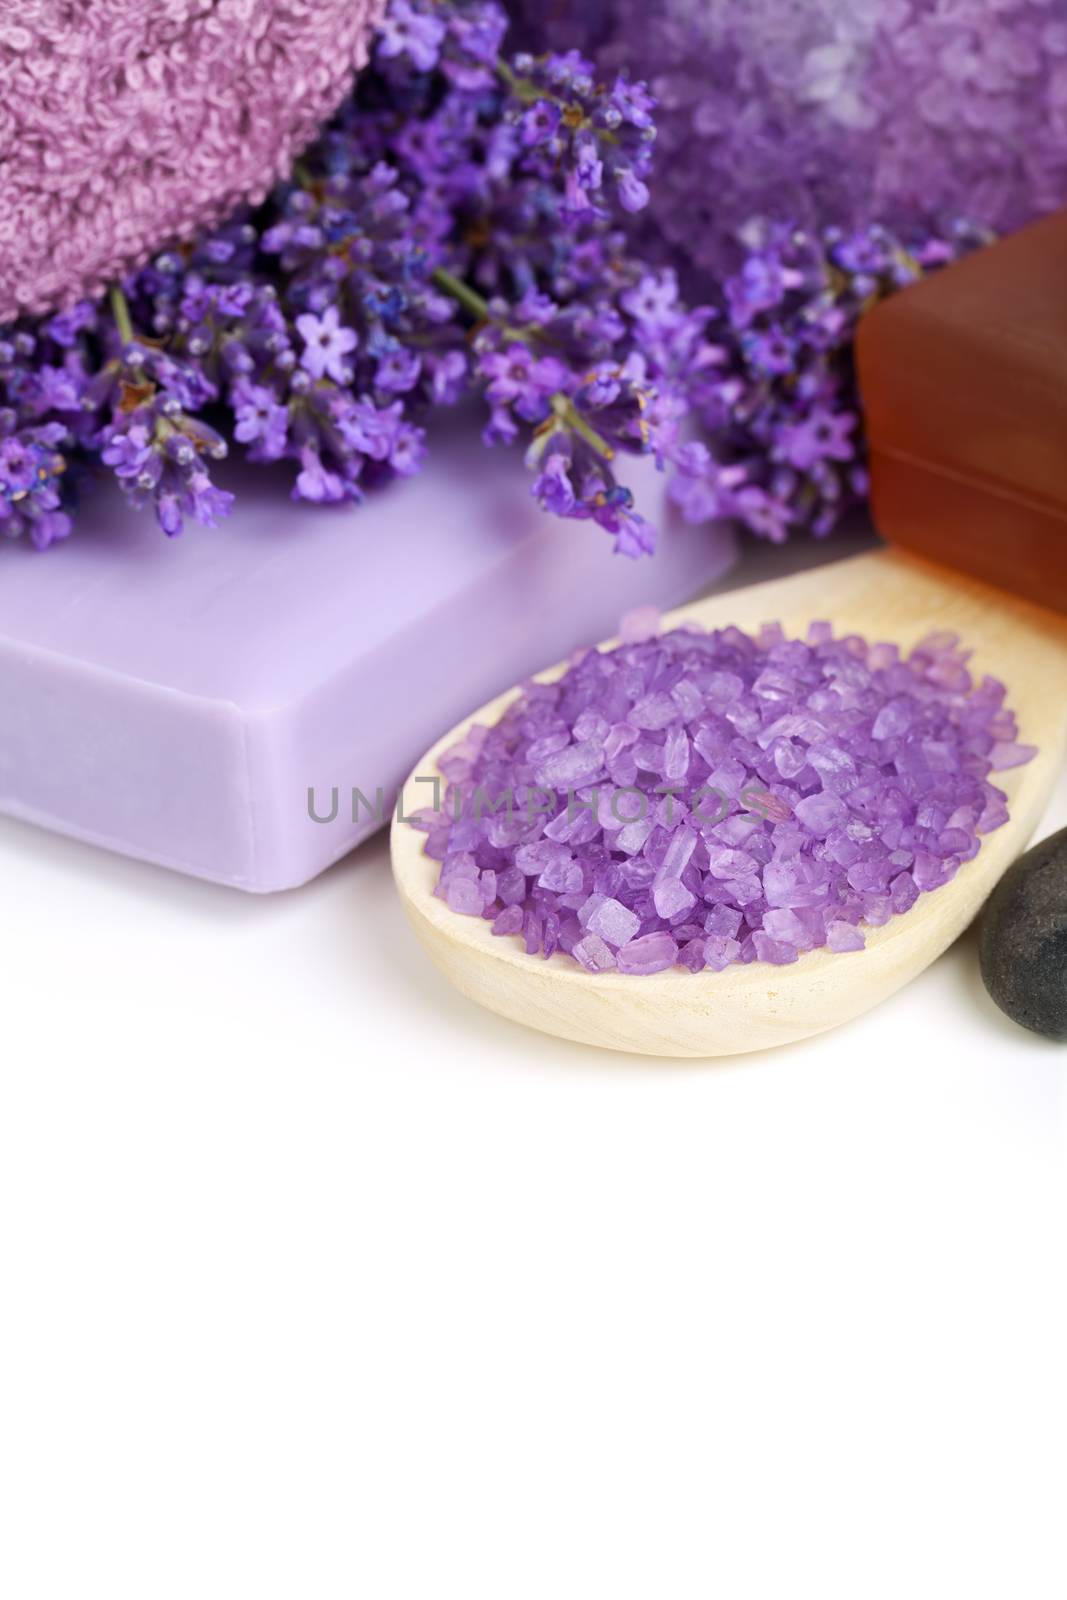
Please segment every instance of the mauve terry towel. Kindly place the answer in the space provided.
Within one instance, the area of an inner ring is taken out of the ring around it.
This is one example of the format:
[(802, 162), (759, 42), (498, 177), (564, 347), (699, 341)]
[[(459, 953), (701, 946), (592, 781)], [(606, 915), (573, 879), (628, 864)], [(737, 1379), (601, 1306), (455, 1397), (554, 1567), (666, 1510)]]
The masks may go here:
[(384, 8), (384, 0), (0, 0), (0, 324), (26, 312), (42, 312), (101, 291), (107, 282), (163, 245), (221, 218), (245, 198), (258, 204), (342, 99)]

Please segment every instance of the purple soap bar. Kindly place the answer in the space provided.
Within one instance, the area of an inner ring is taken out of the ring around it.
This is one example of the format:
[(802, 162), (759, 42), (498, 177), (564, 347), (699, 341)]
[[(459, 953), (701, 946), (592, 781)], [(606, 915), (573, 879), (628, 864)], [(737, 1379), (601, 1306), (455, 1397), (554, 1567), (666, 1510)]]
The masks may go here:
[[(360, 508), (330, 509), (292, 505), (285, 475), (262, 469), (238, 478), (239, 504), (224, 526), (168, 540), (105, 486), (84, 505), (74, 537), (42, 555), (20, 544), (0, 548), (0, 811), (118, 851), (243, 889), (265, 892), (306, 883), (380, 825), (377, 791), (386, 807), (412, 763), (447, 726), (521, 676), (613, 631), (621, 611), (642, 603), (678, 604), (731, 566), (734, 536), (729, 529), (665, 526), (658, 555), (640, 563), (612, 556), (609, 538), (595, 527), (547, 518), (529, 498), (529, 478), (513, 456), (450, 438), (417, 478), (392, 486)], [(663, 519), (662, 478), (642, 463), (643, 510)]]

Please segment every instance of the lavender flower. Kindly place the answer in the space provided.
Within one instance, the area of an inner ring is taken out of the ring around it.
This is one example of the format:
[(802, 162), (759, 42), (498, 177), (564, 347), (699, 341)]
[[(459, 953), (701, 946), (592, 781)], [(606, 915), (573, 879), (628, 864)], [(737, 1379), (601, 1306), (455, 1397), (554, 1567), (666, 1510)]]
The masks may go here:
[(692, 417), (709, 443), (687, 442), (672, 455), (677, 472), (669, 493), (684, 515), (695, 523), (722, 516), (737, 518), (759, 536), (780, 542), (797, 530), (825, 536), (866, 494), (868, 486), (851, 345), (859, 315), (875, 300), (982, 242), (983, 235), (961, 227), (945, 238), (928, 238), (910, 250), (902, 239), (879, 227), (845, 235), (830, 229), (817, 236), (780, 228), (726, 280), (710, 312), (704, 362), (688, 360), (686, 390)]
[[(766, 228), (722, 285), (704, 280), (697, 305), (683, 301), (680, 272), (662, 263), (670, 240), (662, 205), (685, 166), (673, 158), (656, 177), (653, 95), (612, 56), (569, 50), (502, 55), (507, 16), (497, 0), (392, 0), (368, 70), (337, 117), (267, 204), (147, 263), (99, 303), (84, 301), (37, 324), (0, 332), (0, 529), (43, 546), (71, 530), (71, 485), (90, 468), (107, 468), (134, 504), (152, 507), (164, 532), (176, 535), (190, 516), (214, 525), (232, 499), (211, 477), (232, 438), (253, 461), (289, 462), (295, 499), (356, 504), (375, 486), (419, 469), (427, 410), (479, 391), (486, 401), (485, 443), (522, 445), (532, 472), (532, 491), (547, 510), (605, 528), (622, 554), (651, 550), (655, 533), (636, 513), (624, 479), (627, 458), (646, 453), (675, 475), (672, 494), (691, 520), (727, 515), (776, 540), (797, 529), (825, 532), (866, 487), (848, 342), (864, 304), (970, 247), (972, 234), (941, 232), (911, 248), (882, 228), (817, 233)], [(634, 251), (639, 218), (641, 229), (653, 259)]]
[(406, 56), (420, 73), (431, 71), (437, 64), (441, 44), (447, 32), (445, 23), (428, 11), (419, 11), (406, 0), (395, 0), (382, 24), (378, 42), (378, 53), (384, 59)]
[(0, 411), (0, 534), (10, 537), (27, 536), (38, 549), (46, 549), (53, 541), (67, 537), (72, 528), (71, 519), (61, 507), (61, 476), (67, 464), (59, 448), (66, 440), (66, 431), (58, 422), (35, 428), (15, 429), (13, 412)]
[(626, 212), (638, 212), (648, 203), (649, 191), (646, 181), (650, 171), (655, 131), (652, 116), (653, 100), (644, 85), (619, 74), (610, 87), (598, 81), (594, 64), (575, 51), (538, 56), (517, 55), (513, 67), (504, 67), (505, 78), (517, 99), (530, 105), (518, 118), (522, 147), (539, 150), (565, 173), (565, 215), (574, 220), (603, 211), (610, 206), (609, 191)]
[(356, 347), (359, 338), (351, 328), (341, 326), (336, 306), (327, 306), (320, 318), (309, 312), (296, 318), (295, 327), (306, 345), (300, 360), (302, 367), (318, 380), (328, 376), (339, 384), (345, 384), (351, 375), (345, 360), (346, 355)]

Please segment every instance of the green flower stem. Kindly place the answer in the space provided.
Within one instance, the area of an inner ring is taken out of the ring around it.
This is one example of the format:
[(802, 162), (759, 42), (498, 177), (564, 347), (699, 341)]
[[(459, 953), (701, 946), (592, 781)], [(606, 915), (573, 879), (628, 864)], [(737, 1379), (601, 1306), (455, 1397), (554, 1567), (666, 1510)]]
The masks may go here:
[[(489, 304), (476, 290), (446, 269), (438, 267), (431, 272), (431, 280), (436, 286), (460, 304), (480, 323), (494, 321)], [(540, 330), (534, 323), (524, 330), (519, 330), (498, 322), (501, 337), (510, 342), (533, 343)]]
[[(560, 423), (577, 434), (604, 460), (609, 462), (614, 459), (614, 450), (589, 424), (574, 405), (570, 397), (562, 391), (558, 391), (551, 399), (552, 411)], [(431, 275), (434, 284), (455, 300), (480, 322), (492, 321), (489, 304), (480, 294), (445, 268), (437, 267)], [(536, 336), (537, 328), (521, 331), (501, 326), (503, 337), (530, 345)]]
[(583, 438), (592, 449), (606, 461), (613, 461), (615, 453), (611, 446), (593, 429), (577, 409), (570, 397), (562, 392), (557, 392), (552, 398), (552, 408), (554, 413), (564, 425)]
[(542, 100), (549, 101), (565, 110), (569, 109), (569, 103), (548, 91), (539, 88), (527, 79), (520, 78), (503, 58), (498, 58), (495, 64), (495, 70), (499, 78), (516, 100), (524, 104), (532, 104)]
[[(592, 126), (590, 120), (579, 104), (564, 98), (516, 74), (505, 59), (498, 58), (495, 65), (496, 74), (516, 101), (523, 105), (531, 105), (541, 102), (549, 102), (561, 110), (564, 119), (572, 128)], [(618, 144), (618, 136), (611, 130), (603, 127), (598, 130), (599, 137), (606, 143)]]
[(135, 337), (128, 302), (124, 293), (117, 285), (112, 285), (109, 291), (109, 300), (114, 323), (124, 346), (134, 342)]
[(467, 311), (479, 321), (491, 321), (490, 309), (487, 301), (467, 284), (443, 267), (434, 268), (431, 276), (434, 284), (464, 307)]

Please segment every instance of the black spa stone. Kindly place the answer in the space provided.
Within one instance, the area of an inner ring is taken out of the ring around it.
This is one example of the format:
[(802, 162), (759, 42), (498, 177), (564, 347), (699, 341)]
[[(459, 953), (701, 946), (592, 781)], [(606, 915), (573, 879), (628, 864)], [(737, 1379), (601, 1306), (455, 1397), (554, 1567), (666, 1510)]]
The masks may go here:
[(980, 961), (983, 980), (996, 1005), (1017, 1023), (1050, 1039), (1067, 1042), (1067, 827), (1028, 851), (1009, 869), (992, 894), (983, 914), (980, 936)]

